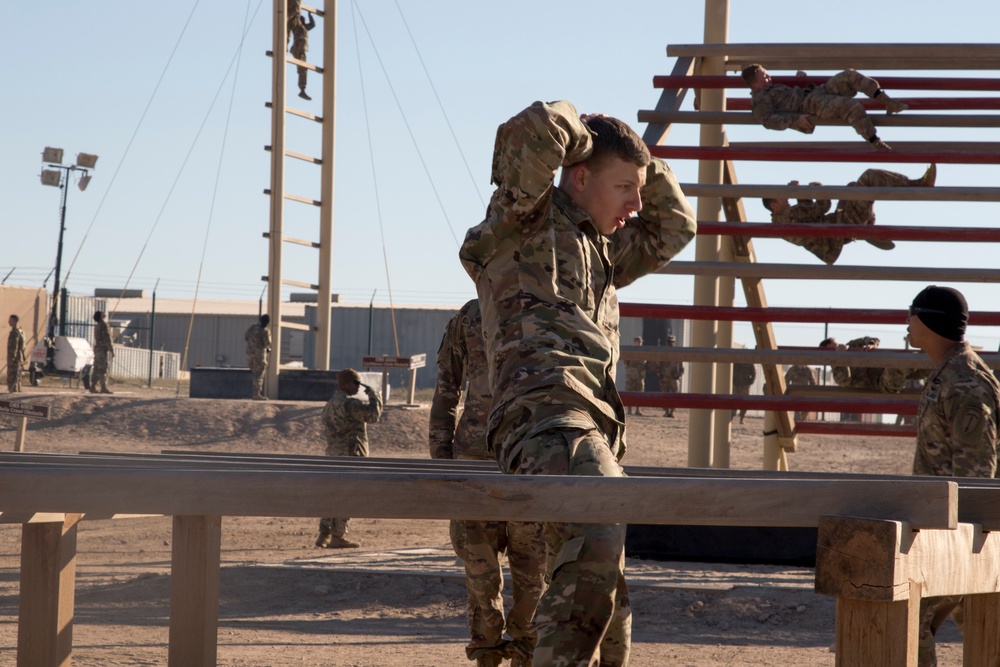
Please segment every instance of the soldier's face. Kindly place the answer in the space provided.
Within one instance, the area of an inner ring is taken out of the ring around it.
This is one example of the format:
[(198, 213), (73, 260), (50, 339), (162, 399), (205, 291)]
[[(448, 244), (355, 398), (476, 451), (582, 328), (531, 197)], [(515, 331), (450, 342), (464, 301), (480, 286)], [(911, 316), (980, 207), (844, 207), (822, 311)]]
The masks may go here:
[(16, 325), (17, 321), (12, 317), (10, 317), (9, 320), (9, 326), (13, 328)]
[(622, 228), (630, 217), (641, 210), (642, 206), (640, 191), (645, 182), (646, 168), (616, 157), (607, 159), (593, 169), (585, 165), (578, 166), (571, 179), (571, 190), (569, 194), (576, 204), (589, 214), (598, 230), (605, 235), (610, 235)]
[(916, 314), (908, 316), (907, 325), (908, 338), (910, 345), (915, 348), (924, 349), (928, 341), (928, 335), (930, 331), (926, 325), (920, 319)]
[(763, 69), (757, 70), (751, 83), (751, 89), (754, 90), (765, 88), (771, 85), (772, 82), (769, 73)]

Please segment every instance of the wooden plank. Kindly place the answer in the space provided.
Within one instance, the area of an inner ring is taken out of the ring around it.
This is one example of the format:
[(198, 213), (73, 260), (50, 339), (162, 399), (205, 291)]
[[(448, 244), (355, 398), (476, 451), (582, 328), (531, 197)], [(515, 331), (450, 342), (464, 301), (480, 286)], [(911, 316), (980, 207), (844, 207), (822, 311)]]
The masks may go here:
[(994, 269), (859, 266), (837, 265), (770, 264), (766, 263), (742, 264), (723, 262), (681, 262), (673, 261), (656, 272), (660, 274), (671, 275), (719, 275), (743, 277), (780, 279), (879, 280), (912, 281), (928, 283), (949, 282), (974, 282), (991, 283), (1000, 282), (1000, 270)]
[[(878, 81), (883, 89), (897, 91), (902, 90), (971, 91), (1000, 91), (1000, 77), (921, 77), (879, 76)], [(658, 75), (653, 78), (653, 88), (675, 88), (680, 87), (697, 89), (746, 89), (747, 85), (739, 75), (695, 76)], [(831, 77), (827, 74), (807, 75), (801, 76), (771, 75), (772, 83), (793, 86), (822, 85)]]
[(888, 151), (876, 149), (862, 140), (843, 144), (843, 148), (816, 146), (810, 141), (792, 142), (773, 142), (772, 147), (762, 146), (726, 147), (708, 146), (650, 146), (649, 150), (653, 156), (668, 160), (730, 160), (780, 162), (856, 162), (868, 164), (889, 163), (986, 164), (1000, 164), (1000, 154), (983, 145), (983, 150), (960, 150), (944, 146), (930, 147), (926, 150), (910, 150), (892, 143), (894, 150)]
[(969, 595), (964, 597), (963, 658), (963, 665), (970, 667), (978, 665), (1000, 665), (1000, 594), (996, 593)]
[(768, 56), (835, 57), (847, 60), (857, 57), (883, 57), (986, 58), (1000, 58), (1000, 45), (993, 43), (910, 43), (906, 44), (892, 43), (737, 43), (668, 45), (667, 56), (676, 57), (684, 56), (693, 57), (722, 56), (759, 57)]
[[(826, 323), (897, 324), (906, 320), (907, 309), (875, 309), (808, 307), (770, 307), (766, 309), (749, 307), (720, 307), (662, 304), (621, 303), (620, 308), (622, 317), (646, 317), (684, 319), (711, 319), (739, 321)], [(969, 324), (979, 326), (1000, 326), (1000, 311), (976, 311), (969, 314)]]
[(784, 58), (728, 58), (726, 64), (726, 69), (737, 72), (749, 64), (760, 64), (772, 71), (781, 70), (797, 71), (802, 70), (826, 70), (837, 71), (849, 67), (870, 73), (891, 70), (1000, 70), (1000, 58), (966, 59), (952, 59), (947, 61), (932, 57), (919, 57), (905, 58), (872, 56), (863, 58), (853, 58), (846, 61), (840, 58), (820, 57), (798, 58), (794, 57)]
[(940, 243), (944, 242), (967, 243), (1000, 242), (1000, 229), (987, 227), (927, 227), (892, 225), (850, 225), (849, 232), (846, 225), (826, 223), (805, 224), (797, 223), (751, 223), (705, 222), (699, 221), (697, 235), (728, 235), (761, 238), (809, 237), (843, 238), (849, 236), (855, 240), (882, 239)]
[(17, 510), (185, 515), (311, 517), (333, 511), (361, 518), (395, 518), (560, 521), (719, 525), (759, 525), (762, 519), (776, 526), (816, 526), (821, 515), (831, 512), (864, 516), (891, 516), (920, 527), (952, 527), (957, 521), (957, 484), (947, 480), (891, 482), (872, 488), (871, 483), (801, 481), (568, 477), (471, 474), (396, 474), (318, 470), (313, 472), (240, 470), (222, 471), (66, 467), (0, 467), (0, 510)]
[[(893, 98), (898, 101), (903, 102), (908, 106), (907, 115), (911, 112), (932, 111), (995, 111), (1000, 109), (1000, 97), (989, 96), (982, 97), (904, 97), (894, 94)], [(865, 97), (861, 97), (856, 101), (873, 117), (885, 117), (885, 107), (880, 101)], [(745, 97), (727, 98), (727, 111), (751, 111), (751, 99), (749, 95)]]
[[(876, 114), (871, 114), (871, 119), (876, 127), (945, 127), (968, 128), (989, 128), (1000, 127), (1000, 115), (992, 114), (931, 114), (909, 113), (889, 115)], [(731, 110), (722, 112), (680, 111), (661, 112), (653, 110), (640, 110), (637, 115), (638, 120), (653, 125), (697, 124), (744, 125), (761, 125), (759, 121), (748, 111), (738, 111), (726, 106)], [(844, 126), (843, 121), (820, 119), (813, 117), (813, 123), (818, 126)], [(738, 103), (737, 107), (744, 106)]]
[(17, 657), (17, 667), (70, 667), (71, 663), (75, 584), (77, 529), (78, 517), (69, 514), (62, 523), (25, 524), (22, 529)]
[[(935, 364), (927, 355), (919, 352), (873, 350), (865, 352), (839, 351), (826, 349), (804, 350), (779, 349), (775, 350), (759, 349), (679, 348), (667, 346), (621, 346), (621, 357), (624, 360), (678, 361), (740, 362), (744, 363), (790, 365), (796, 364), (899, 368), (934, 368)], [(989, 355), (996, 368), (1000, 368), (1000, 354)]]
[(214, 667), (217, 663), (218, 608), (219, 572), (221, 557), (221, 516), (173, 516), (171, 583), (171, 601), (168, 661), (169, 667)]
[(840, 667), (917, 667), (919, 631), (919, 589), (912, 592), (912, 596), (902, 601), (866, 601), (837, 597), (836, 604), (835, 666)]
[(917, 583), (922, 597), (989, 593), (1000, 593), (1000, 534), (986, 532), (977, 524), (960, 523), (955, 530), (915, 530), (904, 522), (839, 516), (821, 518), (819, 529), (816, 570), (816, 592), (851, 599), (887, 602), (905, 600), (911, 595), (910, 583)]
[(294, 65), (298, 67), (303, 67), (308, 70), (312, 70), (318, 74), (323, 74), (325, 70), (321, 67), (313, 64), (306, 61), (295, 58), (289, 55), (286, 55), (286, 62)]
[[(687, 90), (683, 88), (662, 91), (654, 111), (664, 113), (678, 111), (686, 95)], [(671, 128), (669, 123), (651, 122), (643, 133), (643, 141), (652, 145), (665, 143)], [(673, 76), (687, 76), (693, 72), (696, 64), (695, 58), (678, 58), (673, 69)]]
[(1000, 187), (882, 187), (832, 186), (753, 184), (713, 184), (681, 183), (680, 185), (686, 196), (700, 196), (799, 199), (806, 198), (813, 199), (873, 201), (938, 201), (993, 202), (1000, 201)]

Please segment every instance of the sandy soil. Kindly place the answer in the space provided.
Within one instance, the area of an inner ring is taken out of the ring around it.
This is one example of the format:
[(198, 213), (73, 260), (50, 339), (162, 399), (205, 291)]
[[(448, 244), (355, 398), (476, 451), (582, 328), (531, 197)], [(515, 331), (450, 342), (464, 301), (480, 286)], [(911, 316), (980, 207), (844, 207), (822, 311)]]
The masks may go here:
[[(464, 585), (448, 543), (447, 521), (365, 520), (352, 522), (352, 535), (363, 546), (348, 553), (315, 550), (316, 519), (225, 518), (223, 528), (218, 665), (231, 666), (312, 665), (394, 667), (471, 665), (465, 658)], [(814, 667), (833, 666), (834, 600), (811, 592), (811, 569), (767, 566), (705, 565), (630, 560), (634, 618), (633, 665), (791, 665)], [(163, 449), (321, 454), (320, 403), (228, 401), (175, 398), (175, 391), (123, 388), (110, 397), (45, 387), (29, 389), (17, 399), (51, 406), (51, 420), (29, 423), (26, 451), (72, 453), (91, 451), (159, 452)], [(171, 526), (169, 517), (83, 522), (79, 534), (73, 664), (82, 667), (166, 664)], [(906, 473), (911, 465), (913, 443), (905, 439), (803, 436), (789, 463), (794, 470)], [(630, 419), (628, 465), (684, 465), (687, 457), (687, 412), (671, 420), (654, 410)], [(0, 528), (0, 665), (14, 665), (17, 628), (20, 527), (3, 524)], [(426, 458), (427, 409), (390, 409), (370, 432), (372, 456)], [(732, 468), (760, 468), (762, 419), (749, 418), (733, 428)], [(951, 624), (944, 629), (939, 654), (940, 667), (961, 666), (960, 636)], [(13, 449), (13, 420), (0, 421), (0, 448)]]

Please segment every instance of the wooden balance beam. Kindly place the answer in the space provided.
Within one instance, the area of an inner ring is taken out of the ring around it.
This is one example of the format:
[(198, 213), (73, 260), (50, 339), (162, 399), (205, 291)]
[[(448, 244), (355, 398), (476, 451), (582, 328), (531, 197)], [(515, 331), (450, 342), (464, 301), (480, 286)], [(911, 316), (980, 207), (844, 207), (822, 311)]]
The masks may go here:
[[(832, 323), (899, 324), (905, 322), (908, 312), (904, 309), (847, 309), (841, 308), (755, 307), (740, 307), (630, 303), (621, 303), (620, 308), (621, 317), (638, 317), (684, 319), (705, 319), (718, 321)], [(969, 316), (969, 324), (979, 326), (1000, 326), (1000, 312), (973, 311)]]
[[(990, 128), (1000, 127), (1000, 115), (992, 114), (924, 114), (908, 113), (889, 115), (874, 114), (869, 117), (876, 127), (923, 127)], [(716, 112), (698, 111), (668, 111), (640, 110), (637, 115), (637, 120), (642, 123), (653, 124), (744, 125), (760, 125), (760, 121), (747, 111), (736, 111), (729, 107), (729, 111)], [(812, 117), (811, 121), (818, 126), (844, 126), (843, 121), (821, 119)], [(736, 107), (747, 108), (743, 103), (738, 103), (734, 98), (733, 102)], [(922, 106), (930, 106), (926, 101)]]
[(917, 281), (927, 283), (950, 282), (978, 282), (989, 283), (1000, 282), (1000, 269), (908, 267), (784, 264), (701, 261), (682, 262), (674, 261), (659, 269), (655, 273), (666, 275), (699, 275), (765, 279), (804, 279)]

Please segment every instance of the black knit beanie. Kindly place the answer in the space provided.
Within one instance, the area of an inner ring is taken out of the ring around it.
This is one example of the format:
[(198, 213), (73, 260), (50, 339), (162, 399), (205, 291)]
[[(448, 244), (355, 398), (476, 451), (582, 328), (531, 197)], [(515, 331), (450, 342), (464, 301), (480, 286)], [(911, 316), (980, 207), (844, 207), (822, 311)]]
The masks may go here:
[(910, 308), (911, 315), (917, 315), (923, 324), (932, 331), (945, 338), (955, 341), (963, 341), (968, 321), (968, 305), (963, 295), (956, 289), (931, 285), (922, 290), (914, 299)]

